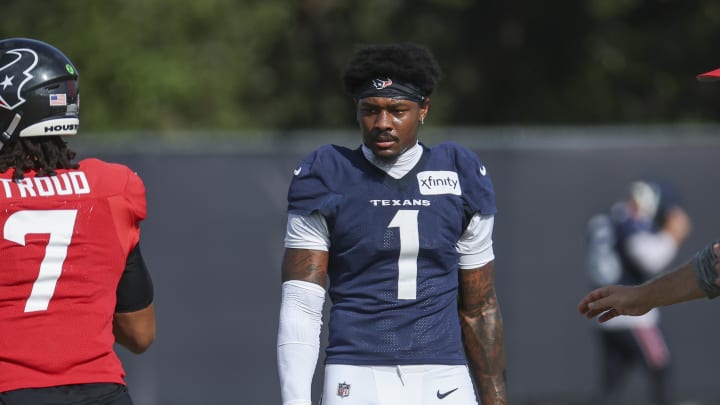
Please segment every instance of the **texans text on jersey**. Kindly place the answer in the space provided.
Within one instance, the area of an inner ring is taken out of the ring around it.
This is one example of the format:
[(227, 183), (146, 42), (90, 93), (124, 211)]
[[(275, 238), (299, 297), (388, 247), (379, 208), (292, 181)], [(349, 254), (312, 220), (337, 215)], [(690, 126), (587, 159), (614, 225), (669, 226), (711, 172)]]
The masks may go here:
[(390, 200), (382, 199), (374, 199), (369, 201), (372, 206), (430, 206), (431, 204), (429, 200), (421, 199), (411, 199), (413, 200), (405, 199), (402, 200), (398, 199), (388, 199)]

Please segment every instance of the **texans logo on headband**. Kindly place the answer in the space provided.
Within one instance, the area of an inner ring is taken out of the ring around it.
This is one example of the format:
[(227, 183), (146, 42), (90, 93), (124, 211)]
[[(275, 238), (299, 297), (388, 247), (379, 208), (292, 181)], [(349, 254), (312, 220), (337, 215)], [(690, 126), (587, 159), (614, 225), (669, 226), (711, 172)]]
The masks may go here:
[(422, 103), (425, 99), (423, 92), (415, 85), (409, 82), (405, 82), (401, 80), (393, 80), (389, 78), (384, 79), (376, 78), (368, 82), (365, 86), (361, 86), (355, 91), (354, 98), (357, 100), (368, 97), (381, 97), (399, 99), (404, 99)]
[[(34, 50), (23, 48), (7, 51), (1, 60), (16, 55), (11, 61), (0, 67), (0, 107), (4, 108), (8, 110), (12, 110), (21, 105), (26, 101), (20, 94), (23, 87), (26, 83), (34, 77), (30, 72), (34, 69), (38, 61), (38, 56)], [(24, 77), (16, 77), (19, 73), (23, 73)]]
[(382, 89), (386, 88), (392, 85), (393, 84), (392, 80), (388, 78), (389, 79), (384, 80), (380, 79), (373, 79), (372, 83), (375, 88), (379, 90)]

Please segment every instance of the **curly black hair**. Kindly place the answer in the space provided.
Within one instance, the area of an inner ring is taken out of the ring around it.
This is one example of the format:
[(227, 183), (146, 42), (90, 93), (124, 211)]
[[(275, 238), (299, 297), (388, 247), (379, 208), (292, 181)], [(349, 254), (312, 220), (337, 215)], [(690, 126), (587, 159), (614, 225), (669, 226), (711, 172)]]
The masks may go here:
[(343, 73), (343, 80), (345, 89), (350, 95), (354, 95), (362, 88), (367, 86), (368, 80), (387, 77), (411, 83), (422, 91), (424, 96), (431, 95), (442, 75), (442, 71), (434, 57), (427, 47), (413, 43), (360, 45), (356, 47), (352, 56)]
[(80, 166), (72, 161), (77, 154), (68, 147), (66, 142), (59, 136), (17, 138), (9, 144), (4, 146), (0, 152), (0, 173), (4, 173), (8, 170), (14, 169), (13, 180), (22, 180), (26, 171), (35, 171), (37, 176), (52, 176), (56, 175), (55, 169), (76, 169)]

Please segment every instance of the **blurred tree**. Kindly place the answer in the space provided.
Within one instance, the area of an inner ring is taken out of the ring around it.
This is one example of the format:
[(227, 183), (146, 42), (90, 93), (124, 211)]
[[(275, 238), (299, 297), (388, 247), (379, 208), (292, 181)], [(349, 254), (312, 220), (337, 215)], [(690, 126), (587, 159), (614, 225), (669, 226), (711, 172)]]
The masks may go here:
[(693, 122), (718, 119), (713, 107), (720, 101), (720, 86), (695, 83), (695, 74), (720, 66), (720, 57), (709, 55), (720, 36), (720, 4), (712, 0), (554, 0), (549, 3), (526, 0), (487, 1), (467, 0), (368, 0), (360, 2), (335, 0), (213, 0), (191, 1), (163, 0), (77, 0), (73, 2), (26, 0), (5, 0), (0, 37), (26, 36), (45, 40), (64, 50), (76, 64), (81, 74), (83, 129), (98, 132), (142, 130), (160, 131), (169, 137), (188, 130), (229, 131), (240, 129), (273, 129), (346, 128), (355, 125), (351, 99), (343, 92), (339, 74), (354, 45), (359, 43), (409, 41), (425, 44), (435, 52), (446, 75), (435, 96), (430, 124), (443, 126)]

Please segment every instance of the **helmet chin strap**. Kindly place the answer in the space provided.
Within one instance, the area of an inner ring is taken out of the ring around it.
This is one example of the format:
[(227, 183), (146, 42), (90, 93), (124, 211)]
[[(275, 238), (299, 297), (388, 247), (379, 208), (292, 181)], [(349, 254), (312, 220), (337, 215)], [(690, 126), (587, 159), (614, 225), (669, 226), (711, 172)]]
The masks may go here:
[(20, 122), (21, 118), (22, 118), (20, 114), (15, 114), (15, 115), (7, 129), (0, 134), (0, 149), (12, 140), (12, 135)]

